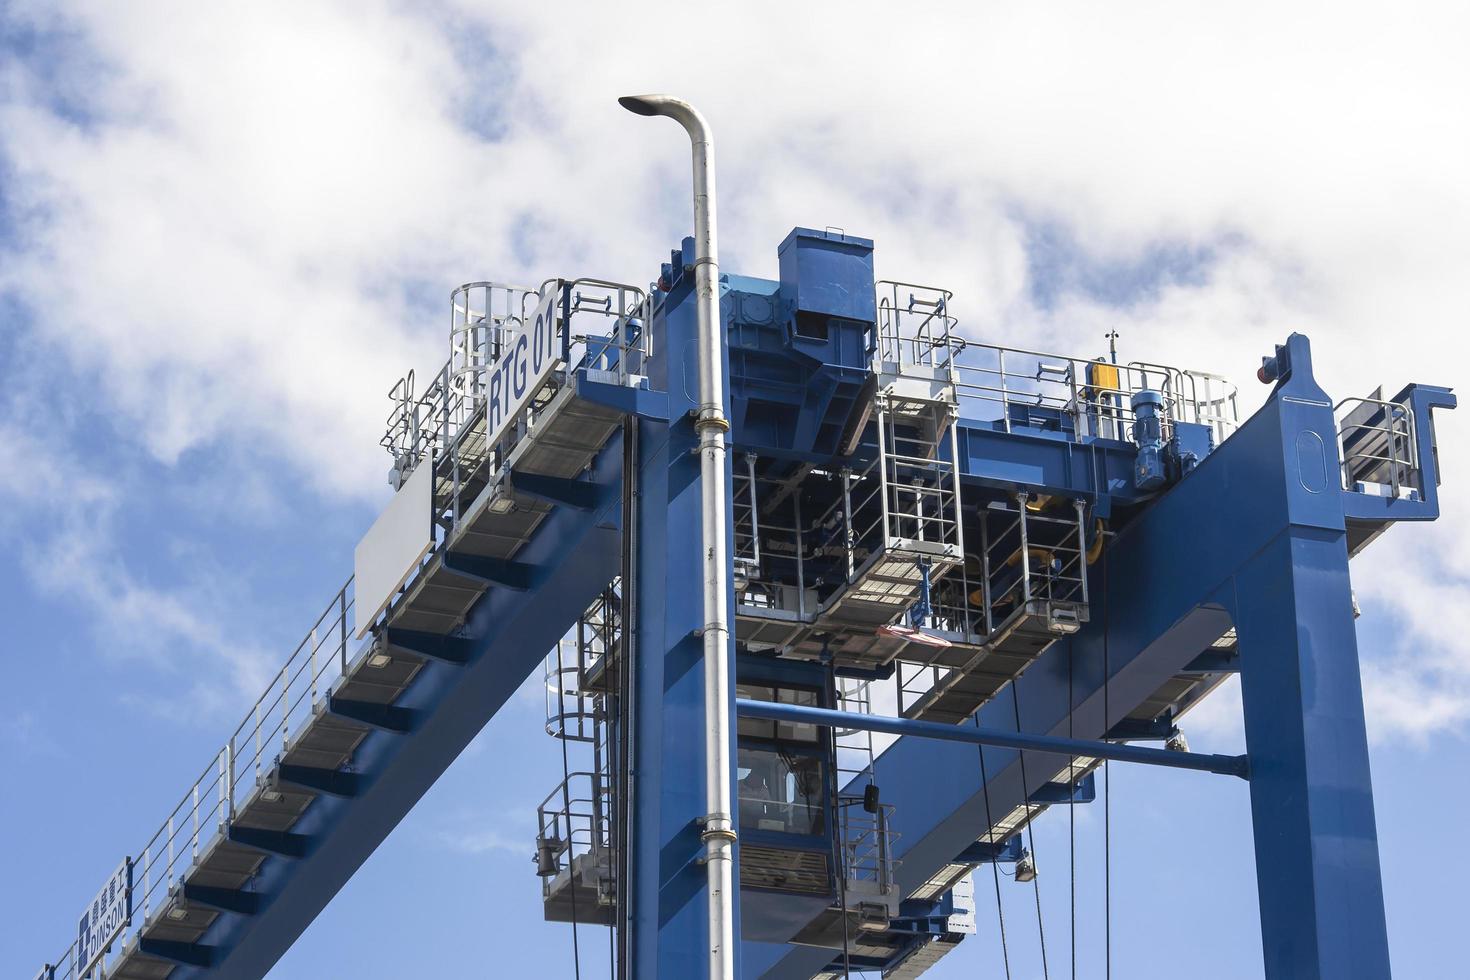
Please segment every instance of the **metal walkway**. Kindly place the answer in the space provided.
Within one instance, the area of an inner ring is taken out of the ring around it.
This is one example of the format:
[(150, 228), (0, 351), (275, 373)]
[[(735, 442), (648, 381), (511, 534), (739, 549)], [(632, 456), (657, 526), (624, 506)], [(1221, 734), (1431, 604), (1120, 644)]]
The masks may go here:
[[(410, 377), (395, 388), (397, 404), (385, 442), (395, 454), (395, 483), (405, 486), (419, 466), (431, 467), (435, 539), (360, 645), (353, 638), (358, 599), (353, 579), (336, 595), (244, 720), (159, 830), (131, 859), (133, 922), (102, 961), (106, 977), (120, 980), (261, 977), (498, 709), (617, 571), (621, 412), (584, 393), (638, 385), (627, 366), (639, 349), (615, 337), (572, 337), (568, 317), (562, 323), (570, 366), (556, 372), (529, 398), (509, 436), (487, 442), (487, 400), (469, 370), (455, 374), (453, 359), (422, 398), (412, 398)], [(487, 347), (492, 318), (473, 307), (466, 286), (455, 293), (456, 314), (484, 327), (470, 342)], [(74, 945), (54, 961), (58, 980), (72, 980), (91, 970)], [(594, 312), (611, 317), (613, 333), (628, 331), (632, 309), (608, 304)], [(536, 293), (481, 283), (481, 296), (513, 294), (528, 302)], [(570, 311), (585, 300), (575, 284), (557, 284)], [(519, 328), (516, 318), (493, 320), (496, 331)], [(628, 287), (601, 290), (625, 301)], [(479, 369), (492, 371), (499, 358), (486, 356)]]

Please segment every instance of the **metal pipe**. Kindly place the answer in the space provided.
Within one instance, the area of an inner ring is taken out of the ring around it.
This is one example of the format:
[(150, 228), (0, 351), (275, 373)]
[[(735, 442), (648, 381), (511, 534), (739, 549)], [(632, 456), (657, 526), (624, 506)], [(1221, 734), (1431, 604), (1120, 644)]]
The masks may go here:
[(1081, 756), (1238, 776), (1249, 779), (1248, 757), (1177, 752), (1098, 740), (1077, 739), (897, 718), (740, 698), (735, 701), (737, 713), (748, 718), (855, 729), (1062, 755)]
[(727, 514), (726, 433), (730, 427), (723, 411), (724, 344), (719, 318), (717, 227), (715, 204), (716, 187), (712, 135), (706, 119), (688, 102), (665, 95), (622, 96), (618, 102), (629, 111), (645, 116), (666, 116), (681, 124), (689, 135), (692, 150), (695, 247), (694, 276), (698, 333), (699, 403), (695, 421), (701, 462), (703, 577), (703, 650), (706, 720), (706, 813), (701, 836), (706, 845), (709, 900), (709, 977), (713, 980), (735, 980), (735, 937), (733, 919), (734, 844), (736, 839), (732, 812), (729, 703), (730, 641), (728, 622), (729, 563), (726, 552), (725, 523)]

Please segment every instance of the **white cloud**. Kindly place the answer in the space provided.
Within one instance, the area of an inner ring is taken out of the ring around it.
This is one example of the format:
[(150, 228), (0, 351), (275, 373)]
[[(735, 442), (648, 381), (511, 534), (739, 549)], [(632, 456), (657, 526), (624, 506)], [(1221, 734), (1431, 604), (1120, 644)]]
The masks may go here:
[(536, 833), (536, 806), (533, 802), (515, 807), (503, 807), (490, 810), (456, 809), (439, 820), (429, 836), (435, 844), (460, 854), (474, 856), (505, 854), (524, 859), (534, 848)]
[[(663, 5), (456, 3), (424, 13), (397, 4), (250, 4), (224, 17), (207, 4), (13, 4), (11, 18), (76, 32), (58, 81), (22, 63), (0, 71), (0, 147), (15, 226), (0, 272), (0, 290), (32, 308), (34, 333), (98, 379), (96, 394), (139, 431), (142, 447), (166, 463), (193, 447), (237, 444), (332, 499), (381, 497), (385, 458), (375, 448), (387, 386), (408, 366), (426, 372), (444, 357), (443, 295), (456, 281), (491, 276), (527, 280), (565, 271), (644, 281), (684, 228), (688, 169), (678, 127), (629, 117), (612, 100), (627, 91), (674, 90), (696, 101), (716, 124), (727, 268), (770, 274), (776, 244), (792, 224), (837, 225), (877, 239), (879, 273), (950, 285), (968, 332), (987, 340), (1091, 352), (1109, 327), (1121, 330), (1125, 352), (1250, 378), (1258, 357), (1295, 328), (1313, 336), (1321, 381), (1338, 397), (1413, 380), (1453, 384), (1466, 350), (1460, 331), (1470, 300), (1470, 147), (1460, 94), (1470, 89), (1463, 5), (1335, 6), (1332, 11), (1250, 3), (1207, 9), (1160, 4), (981, 7), (898, 17), (887, 4), (758, 5), (672, 13)], [(1365, 651), (1379, 731), (1461, 723), (1470, 707), (1470, 664), (1443, 608), (1465, 604), (1470, 558), (1465, 421), (1449, 415), (1440, 424), (1447, 518), (1424, 535), (1397, 530), (1360, 559), (1354, 574), (1364, 605), (1404, 620), (1402, 648)], [(1032, 300), (1027, 248), (1039, 222), (1056, 224), (1087, 263), (1143, 265), (1160, 242), (1211, 257), (1190, 277), (1165, 277), (1121, 307), (1076, 289), (1041, 307)], [(1400, 710), (1434, 692), (1432, 712)]]
[[(109, 465), (92, 467), (56, 447), (78, 444), (78, 434), (64, 425), (46, 424), (48, 416), (32, 407), (40, 404), (33, 398), (0, 401), (0, 440), (19, 465), (0, 468), (0, 537), (38, 591), (85, 611), (88, 628), (103, 656), (114, 663), (130, 663), (187, 677), (188, 693), (173, 690), (166, 702), (136, 693), (146, 681), (124, 687), (119, 695), (143, 709), (176, 719), (209, 719), (217, 710), (238, 711), (241, 695), (258, 693), (270, 677), (278, 656), (247, 636), (231, 633), (229, 613), (237, 583), (224, 581), (208, 563), (189, 561), (175, 582), (156, 584), (139, 575), (119, 542), (119, 525), (125, 521), (129, 493), (142, 493), (140, 483), (110, 465), (112, 460), (99, 452), (91, 462), (107, 459)], [(168, 682), (176, 688), (180, 678), (174, 675)]]

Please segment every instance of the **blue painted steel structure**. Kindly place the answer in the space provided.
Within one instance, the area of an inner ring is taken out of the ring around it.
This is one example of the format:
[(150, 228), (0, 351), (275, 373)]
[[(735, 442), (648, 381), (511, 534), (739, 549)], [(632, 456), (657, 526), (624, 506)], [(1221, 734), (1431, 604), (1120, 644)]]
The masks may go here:
[[(739, 801), (740, 975), (778, 978), (832, 975), (837, 961), (911, 977), (960, 941), (964, 876), (984, 861), (1019, 859), (1019, 832), (1048, 806), (1091, 799), (1091, 771), (1104, 756), (1157, 762), (1163, 752), (1123, 747), (1127, 739), (1168, 737), (1176, 719), (1231, 671), (1242, 679), (1266, 973), (1271, 979), (1390, 975), (1348, 561), (1391, 523), (1439, 516), (1433, 410), (1456, 405), (1448, 389), (1412, 385), (1395, 397), (1334, 406), (1313, 377), (1309, 342), (1294, 334), (1265, 361), (1271, 396), (1238, 430), (1196, 391), (1209, 377), (1150, 365), (1073, 360), (967, 342), (954, 333), (947, 292), (874, 282), (872, 241), (798, 228), (779, 246), (779, 280), (721, 276), (734, 495), (727, 523), (737, 627), (731, 650), (742, 711), (730, 778)], [(588, 812), (553, 793), (536, 844), (549, 917), (615, 925), (620, 976), (701, 976), (709, 942), (699, 820), (704, 812), (699, 520), (692, 245), (684, 243), (646, 296), (616, 311), (607, 334), (576, 337), (571, 323), (598, 284), (558, 282), (564, 365), (509, 438), (486, 447), (473, 384), (444, 379), (421, 404), (405, 399), (413, 440), (395, 448), (395, 473), (436, 466), (436, 543), (359, 651), (349, 649), (341, 597), (340, 671), (318, 689), (314, 631), (308, 701), (280, 725), (280, 751), (256, 749), (254, 781), (238, 773), (235, 739), (222, 757), (217, 838), (201, 833), (196, 785), (192, 858), (176, 861), (171, 817), (163, 888), (146, 888), (108, 977), (261, 977), (569, 628), (583, 631), (601, 595), (600, 646), (569, 668), (597, 753)], [(855, 743), (826, 725), (838, 719), (901, 736), (884, 752), (852, 761)], [(1233, 759), (1168, 755), (1179, 766), (1244, 774)], [(877, 718), (870, 693), (893, 683), (901, 718)], [(920, 634), (892, 629), (933, 592)], [(471, 341), (493, 367), (503, 346), (496, 335)], [(467, 329), (490, 329), (489, 301)]]

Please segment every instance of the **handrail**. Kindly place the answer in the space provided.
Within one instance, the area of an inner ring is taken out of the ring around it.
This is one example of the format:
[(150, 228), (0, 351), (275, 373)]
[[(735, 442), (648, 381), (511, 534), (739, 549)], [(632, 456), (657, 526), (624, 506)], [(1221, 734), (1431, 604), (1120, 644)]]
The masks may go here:
[[(1362, 477), (1386, 465), (1391, 490), (1397, 496), (1407, 476), (1411, 486), (1422, 480), (1414, 413), (1409, 405), (1373, 397), (1347, 397), (1333, 406), (1338, 425), (1337, 437), (1343, 489), (1353, 490)], [(1378, 411), (1359, 421), (1354, 421), (1352, 411), (1339, 415), (1344, 406), (1351, 404), (1357, 406), (1376, 406), (1381, 412), (1382, 425), (1376, 424)], [(1376, 455), (1372, 450), (1380, 447), (1371, 444), (1366, 448), (1357, 448), (1356, 444), (1365, 439), (1381, 439), (1386, 456)], [(1400, 446), (1406, 451), (1400, 455)]]
[[(291, 732), (301, 732), (330, 692), (332, 684), (345, 675), (353, 658), (348, 658), (348, 618), (354, 607), (353, 578), (347, 579), (228, 738), (157, 829), (133, 855), (133, 906), (123, 933), (114, 942), (126, 946), (160, 912), (202, 854), (227, 835), (243, 794), (271, 792), (264, 774), (289, 752)], [(56, 980), (80, 980), (77, 944), (75, 940), (54, 963)], [(337, 640), (331, 656), (320, 655), (334, 632)]]

